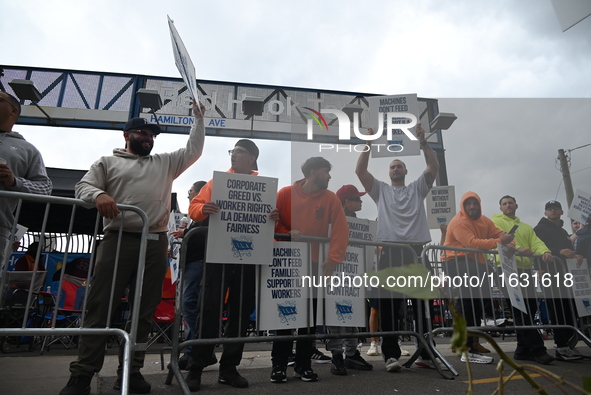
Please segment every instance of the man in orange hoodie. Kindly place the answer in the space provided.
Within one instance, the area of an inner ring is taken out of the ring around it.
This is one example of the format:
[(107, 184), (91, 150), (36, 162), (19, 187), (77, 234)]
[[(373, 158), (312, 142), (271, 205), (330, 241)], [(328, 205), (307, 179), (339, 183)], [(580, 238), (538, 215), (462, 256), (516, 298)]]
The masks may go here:
[[(337, 264), (343, 262), (348, 242), (348, 224), (340, 201), (336, 194), (327, 190), (330, 177), (331, 163), (321, 157), (308, 158), (302, 166), (302, 171), (305, 178), (296, 182), (291, 186), (282, 188), (277, 194), (277, 207), (280, 216), (275, 227), (275, 233), (290, 234), (292, 240), (297, 240), (303, 235), (307, 236), (328, 237), (329, 225), (332, 226), (327, 257), (320, 266), (323, 276), (331, 276)], [(296, 377), (300, 377), (302, 381), (313, 382), (318, 380), (318, 375), (311, 369), (311, 359), (314, 349), (312, 340), (296, 340), (295, 367)], [(286, 370), (289, 356), (292, 350), (292, 341), (273, 341), (272, 357), (273, 369), (271, 375), (271, 383), (283, 383), (287, 381)], [(311, 259), (312, 263), (312, 275), (316, 276), (320, 260), (318, 243), (312, 243)], [(298, 334), (315, 333), (315, 325), (310, 328), (299, 328)], [(278, 331), (277, 335), (289, 334), (290, 330), (286, 332)]]
[[(482, 214), (480, 197), (475, 192), (466, 192), (461, 198), (460, 211), (450, 222), (448, 227), (444, 246), (453, 247), (475, 249), (487, 251), (497, 248), (497, 242), (508, 246), (513, 254), (516, 247), (512, 244), (514, 236), (499, 229), (495, 225), (490, 219)], [(481, 301), (474, 301), (470, 298), (489, 288), (486, 276), (482, 277), (486, 270), (486, 260), (483, 253), (444, 250), (441, 259), (446, 262), (444, 269), (448, 276), (458, 278), (467, 276), (476, 276), (485, 280), (479, 289), (459, 287), (463, 291), (461, 299), (462, 311), (468, 326), (479, 326), (483, 311)], [(493, 362), (493, 358), (471, 350), (474, 341), (473, 337), (468, 337), (467, 342), (468, 350), (467, 355), (469, 362), (484, 364)], [(462, 362), (466, 362), (466, 353), (462, 357)]]

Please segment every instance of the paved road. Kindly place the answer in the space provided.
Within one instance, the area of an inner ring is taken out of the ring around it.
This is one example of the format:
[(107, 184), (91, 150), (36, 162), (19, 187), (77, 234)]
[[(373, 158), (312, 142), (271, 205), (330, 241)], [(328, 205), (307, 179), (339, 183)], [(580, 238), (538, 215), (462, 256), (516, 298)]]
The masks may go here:
[[(286, 390), (296, 394), (313, 392), (324, 395), (349, 393), (388, 394), (396, 393), (405, 394), (463, 394), (468, 389), (466, 368), (452, 352), (447, 344), (439, 344), (438, 348), (461, 374), (453, 380), (445, 380), (435, 370), (414, 366), (396, 373), (386, 373), (381, 357), (366, 357), (374, 366), (374, 371), (349, 371), (349, 375), (343, 377), (330, 374), (330, 364), (312, 366), (321, 378), (317, 383), (306, 383), (292, 377), (293, 369), (288, 370), (288, 382), (284, 384), (274, 384), (269, 381), (270, 369), (270, 344), (249, 344), (239, 371), (251, 382), (248, 389), (239, 389), (217, 384), (217, 365), (207, 368), (203, 375), (202, 393), (271, 394)], [(61, 351), (53, 349), (42, 356), (31, 353), (8, 356), (4, 354), (0, 356), (0, 393), (6, 395), (58, 394), (69, 378), (68, 365), (74, 355), (56, 355)], [(180, 389), (175, 380), (170, 386), (163, 385), (167, 372), (161, 371), (160, 354), (148, 354), (143, 372), (146, 378), (153, 385), (152, 394), (181, 394)], [(495, 363), (490, 365), (473, 365), (474, 394), (491, 394), (497, 386), (498, 375)], [(115, 395), (119, 392), (112, 389), (117, 363), (115, 355), (107, 355), (105, 367), (93, 382), (93, 394)], [(591, 376), (591, 359), (572, 363), (556, 362), (546, 368), (558, 375), (566, 374), (571, 381), (581, 383), (579, 376)], [(529, 385), (521, 378), (512, 381), (507, 388), (507, 393), (531, 393)], [(512, 355), (515, 346), (514, 337), (500, 342), (501, 347)], [(579, 347), (591, 354), (591, 350), (579, 342)], [(412, 349), (412, 343), (405, 343), (403, 348)], [(552, 341), (547, 341), (546, 346), (552, 351)], [(542, 383), (547, 383), (543, 378), (537, 378)], [(553, 389), (550, 393), (563, 393)]]

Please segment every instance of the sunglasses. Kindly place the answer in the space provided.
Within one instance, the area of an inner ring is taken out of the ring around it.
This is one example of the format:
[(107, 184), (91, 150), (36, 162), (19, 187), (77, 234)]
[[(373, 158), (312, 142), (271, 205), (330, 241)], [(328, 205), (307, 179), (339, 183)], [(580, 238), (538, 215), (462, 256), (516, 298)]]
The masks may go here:
[(140, 134), (141, 136), (145, 137), (149, 137), (153, 139), (156, 139), (157, 135), (152, 133), (148, 131), (142, 130), (128, 130), (127, 132)]

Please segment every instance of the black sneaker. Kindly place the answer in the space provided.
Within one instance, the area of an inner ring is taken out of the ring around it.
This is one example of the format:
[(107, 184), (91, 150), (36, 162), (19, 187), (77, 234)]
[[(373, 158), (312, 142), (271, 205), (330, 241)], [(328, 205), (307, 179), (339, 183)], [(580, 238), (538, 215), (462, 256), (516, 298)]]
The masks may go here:
[(314, 348), (314, 351), (311, 357), (312, 362), (319, 364), (331, 363), (331, 358), (324, 354), (316, 348)]
[(309, 382), (313, 382), (318, 380), (318, 375), (310, 368), (306, 368), (300, 367), (296, 365), (294, 369), (295, 374), (295, 377), (299, 377), (302, 381)]
[(275, 365), (273, 368), (270, 379), (272, 383), (283, 383), (287, 382), (287, 375), (286, 373), (287, 367), (278, 365)]
[(295, 363), (295, 354), (292, 349), (292, 351), (291, 353), (288, 357), (287, 367), (288, 366), (293, 366)]
[(345, 359), (344, 363), (346, 368), (353, 369), (369, 371), (373, 369), (373, 365), (372, 365), (363, 359), (360, 354), (359, 351), (355, 351), (357, 352), (352, 356), (347, 356)]
[(189, 356), (186, 354), (184, 354), (184, 355), (180, 357), (178, 361), (178, 365), (180, 370), (189, 370)]
[(207, 362), (207, 366), (215, 365), (218, 361), (215, 352), (215, 350), (210, 357)]
[(71, 376), (66, 386), (60, 391), (60, 395), (89, 395), (91, 390), (90, 384), (93, 376), (76, 375), (78, 376)]
[(241, 388), (248, 388), (248, 383), (247, 379), (243, 377), (237, 372), (235, 367), (232, 366), (231, 368), (220, 369), (218, 379), (218, 383), (227, 385), (231, 385), (232, 387)]
[(336, 353), (332, 355), (331, 366), (331, 373), (334, 375), (338, 375), (342, 376), (347, 375), (347, 370), (346, 372), (345, 364), (342, 353)]
[(200, 390), (201, 381), (202, 369), (195, 366), (191, 366), (185, 380), (191, 392), (195, 392)]
[[(135, 394), (143, 394), (150, 393), (151, 389), (151, 385), (148, 383), (140, 372), (130, 373), (129, 380), (129, 392)], [(121, 389), (122, 380), (119, 376), (113, 385), (113, 389), (117, 390)]]

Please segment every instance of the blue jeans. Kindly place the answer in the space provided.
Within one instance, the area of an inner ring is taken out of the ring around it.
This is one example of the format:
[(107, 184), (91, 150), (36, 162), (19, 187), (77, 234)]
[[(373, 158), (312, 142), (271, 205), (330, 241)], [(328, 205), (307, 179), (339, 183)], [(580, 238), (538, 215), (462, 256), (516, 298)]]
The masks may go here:
[[(187, 323), (188, 329), (186, 340), (191, 340), (195, 338), (200, 309), (199, 300), (202, 278), (203, 280), (203, 261), (186, 262), (184, 273), (182, 310), (184, 319)], [(190, 354), (191, 350), (190, 346), (185, 349), (186, 354)]]

